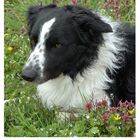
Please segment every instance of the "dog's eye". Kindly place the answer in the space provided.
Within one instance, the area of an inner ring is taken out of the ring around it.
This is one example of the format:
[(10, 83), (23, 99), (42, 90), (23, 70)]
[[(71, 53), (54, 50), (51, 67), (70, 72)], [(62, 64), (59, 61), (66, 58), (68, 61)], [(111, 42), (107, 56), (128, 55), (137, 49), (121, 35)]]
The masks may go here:
[(55, 48), (61, 48), (63, 46), (61, 44), (57, 44), (56, 43)]

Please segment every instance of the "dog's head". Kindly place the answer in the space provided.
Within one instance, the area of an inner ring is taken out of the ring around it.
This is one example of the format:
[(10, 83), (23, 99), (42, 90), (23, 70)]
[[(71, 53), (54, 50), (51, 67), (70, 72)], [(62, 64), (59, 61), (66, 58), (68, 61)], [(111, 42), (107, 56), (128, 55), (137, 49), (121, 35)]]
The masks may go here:
[(58, 7), (54, 5), (47, 6), (40, 6), (30, 7), (28, 11), (28, 17), (27, 17), (29, 28), (29, 36), (31, 44), (31, 53), (23, 69), (22, 76), (25, 80), (40, 83), (42, 83), (46, 81), (57, 77), (61, 74), (67, 75), (74, 79), (78, 73), (82, 73), (84, 69), (88, 67), (93, 61), (97, 59), (98, 55), (98, 49), (99, 45), (103, 43), (102, 33), (112, 32), (110, 25), (101, 20), (97, 15), (86, 9), (76, 6), (72, 6)]

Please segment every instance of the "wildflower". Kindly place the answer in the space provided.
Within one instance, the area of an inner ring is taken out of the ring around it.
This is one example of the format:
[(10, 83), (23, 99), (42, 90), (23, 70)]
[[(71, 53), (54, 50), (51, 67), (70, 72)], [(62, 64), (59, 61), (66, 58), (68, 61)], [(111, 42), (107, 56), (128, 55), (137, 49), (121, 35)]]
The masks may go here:
[(125, 102), (119, 101), (119, 105), (121, 108), (125, 107), (126, 108), (128, 104), (128, 102), (126, 100)]
[(117, 107), (112, 107), (111, 106), (110, 111), (115, 112), (117, 111)]
[(129, 4), (128, 0), (125, 2), (125, 6), (128, 7), (129, 5)]
[(131, 102), (126, 101), (124, 102), (120, 101), (119, 104), (120, 108), (125, 108), (129, 110), (132, 110), (134, 108), (134, 104), (131, 100)]
[(13, 47), (8, 47), (7, 51), (8, 50), (10, 52), (14, 51), (13, 50)]
[(91, 117), (88, 115), (86, 115), (86, 119), (89, 119)]
[(133, 114), (134, 114), (135, 109), (134, 108), (130, 110), (128, 110), (128, 113), (132, 115)]
[(98, 103), (96, 100), (96, 106), (98, 110), (101, 110), (103, 106), (102, 105), (102, 101), (98, 101)]
[(97, 108), (101, 108), (102, 106), (102, 102), (100, 101), (98, 102), (96, 102), (96, 104)]
[(119, 125), (118, 128), (119, 129), (121, 130), (121, 127)]
[(115, 13), (117, 17), (118, 15), (118, 18), (121, 14), (121, 13), (120, 9), (115, 9)]
[(109, 114), (110, 113), (106, 112), (102, 114), (101, 118), (103, 121), (104, 122), (108, 121), (109, 117)]
[(71, 0), (71, 2), (73, 5), (77, 5), (77, 2), (79, 1), (75, 0)]
[(105, 1), (104, 5), (105, 9), (109, 8), (109, 2), (105, 0)]
[(114, 8), (118, 8), (120, 6), (120, 2), (118, 1), (114, 1), (113, 6)]
[(19, 32), (22, 34), (26, 32), (25, 28), (23, 27), (21, 27)]
[(98, 110), (102, 109), (103, 108), (108, 108), (108, 104), (106, 100), (107, 99), (102, 99), (102, 100), (97, 102), (96, 100), (96, 104), (95, 104)]
[(90, 101), (86, 103), (85, 107), (88, 112), (92, 112), (91, 111), (93, 107), (93, 104), (91, 100)]
[(101, 103), (102, 101), (102, 106), (105, 106), (103, 107), (108, 106), (108, 104), (106, 100), (107, 99), (102, 99)]
[(128, 102), (128, 109), (130, 109), (130, 110), (134, 108), (134, 104), (131, 100), (131, 102)]
[(114, 115), (114, 120), (118, 121), (119, 120), (122, 118), (118, 115), (116, 115), (115, 117)]
[(125, 112), (123, 116), (122, 117), (123, 121), (128, 121), (133, 117), (129, 116), (128, 112)]

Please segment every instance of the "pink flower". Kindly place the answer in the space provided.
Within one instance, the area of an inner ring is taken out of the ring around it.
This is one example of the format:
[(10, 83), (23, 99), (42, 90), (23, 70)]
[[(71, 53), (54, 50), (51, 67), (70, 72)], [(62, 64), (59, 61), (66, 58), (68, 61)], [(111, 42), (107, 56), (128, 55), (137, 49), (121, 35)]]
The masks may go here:
[(73, 5), (77, 5), (77, 2), (79, 1), (75, 0), (71, 0), (71, 2)]
[(108, 107), (108, 103), (107, 103), (106, 99), (102, 99), (102, 101), (98, 101), (98, 103), (96, 100), (96, 107), (99, 109), (103, 107)]
[(90, 101), (86, 103), (85, 107), (88, 112), (92, 112), (91, 111), (93, 108), (93, 103), (90, 99)]
[(111, 107), (110, 110), (112, 112), (116, 112), (118, 108), (116, 107)]
[(125, 102), (119, 101), (119, 102), (118, 106), (122, 108), (125, 107), (126, 108), (128, 104), (128, 102), (126, 100)]
[(104, 3), (104, 7), (105, 9), (109, 8), (109, 3), (107, 2)]
[(115, 2), (114, 0), (113, 6), (114, 8), (118, 8), (120, 6), (120, 2), (117, 0)]
[(125, 2), (125, 3), (126, 8), (129, 4), (128, 0)]
[(115, 12), (116, 16), (120, 16), (121, 14), (121, 13), (120, 9), (115, 9)]
[(125, 112), (123, 116), (122, 117), (122, 118), (124, 121), (128, 121), (133, 117), (129, 116), (128, 112)]
[(131, 100), (131, 102), (128, 102), (128, 109), (133, 109), (134, 108), (134, 104)]
[(106, 100), (104, 98), (102, 101), (102, 106), (108, 106), (108, 104)]
[(106, 112), (102, 114), (101, 118), (103, 122), (104, 122), (108, 121), (109, 117), (109, 112)]
[(124, 102), (120, 101), (118, 105), (122, 108), (133, 109), (134, 108), (134, 104), (131, 100), (131, 102), (126, 101)]
[(26, 29), (23, 27), (20, 28), (20, 33), (22, 34), (26, 32)]

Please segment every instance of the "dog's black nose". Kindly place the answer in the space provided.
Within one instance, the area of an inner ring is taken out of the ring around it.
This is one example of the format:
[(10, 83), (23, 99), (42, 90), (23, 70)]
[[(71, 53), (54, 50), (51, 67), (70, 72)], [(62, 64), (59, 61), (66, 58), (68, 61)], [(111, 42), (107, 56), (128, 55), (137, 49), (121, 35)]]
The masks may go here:
[(26, 68), (24, 68), (21, 74), (21, 76), (24, 80), (29, 81), (31, 82), (35, 80), (37, 76), (37, 72), (34, 70), (28, 67)]

